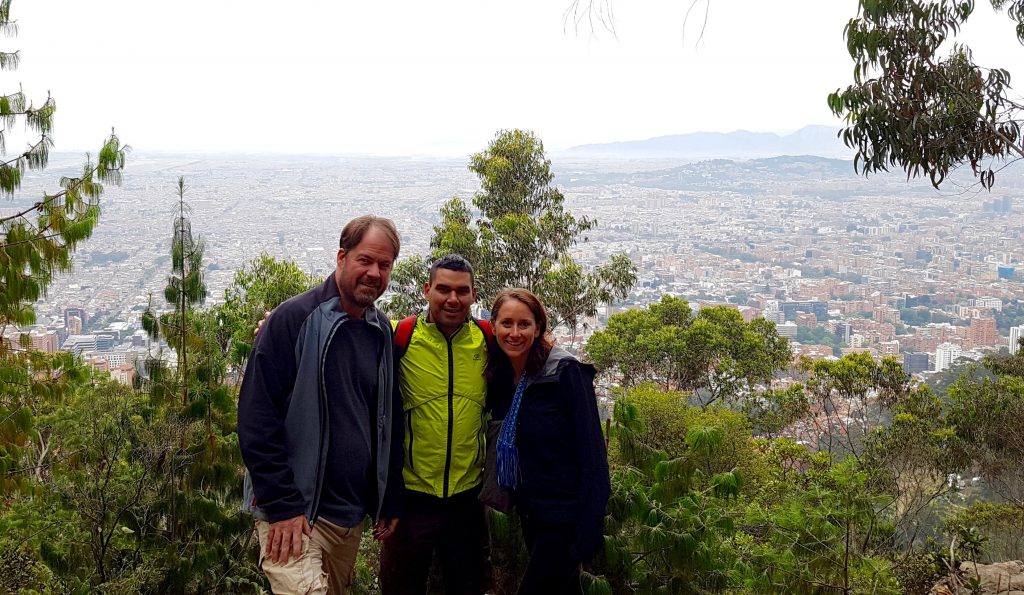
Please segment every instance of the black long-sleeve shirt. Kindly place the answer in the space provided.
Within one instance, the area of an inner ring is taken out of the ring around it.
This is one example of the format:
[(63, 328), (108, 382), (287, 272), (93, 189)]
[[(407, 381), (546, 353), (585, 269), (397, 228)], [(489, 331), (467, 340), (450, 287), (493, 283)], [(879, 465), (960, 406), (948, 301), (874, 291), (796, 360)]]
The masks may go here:
[(320, 515), (338, 526), (353, 527), (360, 524), (376, 499), (374, 490), (376, 428), (372, 421), (376, 416), (378, 402), (377, 391), (377, 363), (384, 345), (378, 332), (362, 320), (351, 320), (345, 323), (344, 332), (336, 333), (328, 348), (324, 363), (324, 369), (330, 437), (320, 505)]

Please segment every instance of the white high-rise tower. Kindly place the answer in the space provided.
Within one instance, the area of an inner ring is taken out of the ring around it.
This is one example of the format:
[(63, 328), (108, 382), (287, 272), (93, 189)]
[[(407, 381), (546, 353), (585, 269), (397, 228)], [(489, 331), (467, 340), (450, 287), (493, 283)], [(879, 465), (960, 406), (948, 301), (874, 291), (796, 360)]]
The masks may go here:
[(949, 343), (943, 343), (937, 347), (935, 358), (935, 371), (940, 372), (950, 367), (954, 361), (962, 355), (962, 350), (960, 346)]
[(1009, 329), (1009, 351), (1011, 355), (1017, 355), (1019, 348), (1019, 341), (1024, 331), (1024, 325), (1020, 326), (1016, 326)]

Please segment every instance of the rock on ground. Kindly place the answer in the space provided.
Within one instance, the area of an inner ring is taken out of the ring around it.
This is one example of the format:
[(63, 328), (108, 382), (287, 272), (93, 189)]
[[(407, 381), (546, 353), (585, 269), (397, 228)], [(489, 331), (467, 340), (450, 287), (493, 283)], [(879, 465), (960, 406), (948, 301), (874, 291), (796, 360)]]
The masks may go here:
[(970, 591), (966, 587), (967, 583), (976, 577), (980, 577), (981, 585), (980, 595), (1024, 595), (1024, 561), (1010, 561), (986, 565), (964, 562), (960, 565), (958, 576), (959, 589), (950, 584), (950, 578), (944, 579), (930, 591), (930, 595), (969, 595)]

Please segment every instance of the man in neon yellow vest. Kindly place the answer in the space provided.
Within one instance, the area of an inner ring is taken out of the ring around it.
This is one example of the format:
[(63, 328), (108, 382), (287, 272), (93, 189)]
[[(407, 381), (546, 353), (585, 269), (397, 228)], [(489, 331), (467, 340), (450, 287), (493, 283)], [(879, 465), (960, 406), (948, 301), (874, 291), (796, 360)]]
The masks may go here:
[(425, 595), (432, 558), (438, 554), (446, 595), (483, 594), (487, 561), (487, 530), (483, 507), (478, 500), (485, 451), (484, 420), (486, 385), (483, 373), (486, 363), (490, 325), (471, 318), (469, 312), (476, 299), (472, 267), (462, 256), (449, 254), (433, 263), (423, 292), (428, 303), (427, 313), (398, 322), (395, 335), (405, 424), (403, 476), (406, 488), (400, 520), (394, 534), (385, 539), (381, 559), (381, 587), (384, 595)]

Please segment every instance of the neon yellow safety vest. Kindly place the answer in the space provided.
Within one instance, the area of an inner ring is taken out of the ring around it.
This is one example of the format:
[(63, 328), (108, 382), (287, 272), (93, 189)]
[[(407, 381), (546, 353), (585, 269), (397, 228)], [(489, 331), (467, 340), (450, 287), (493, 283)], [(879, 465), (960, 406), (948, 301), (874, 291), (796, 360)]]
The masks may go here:
[(400, 361), (400, 382), (405, 420), (405, 457), (403, 475), (406, 489), (445, 498), (477, 486), (482, 481), (482, 468), (485, 456), (485, 418), (486, 382), (483, 375), (487, 359), (487, 336), (473, 321), (467, 322), (449, 339), (434, 325), (421, 315), (417, 320)]

